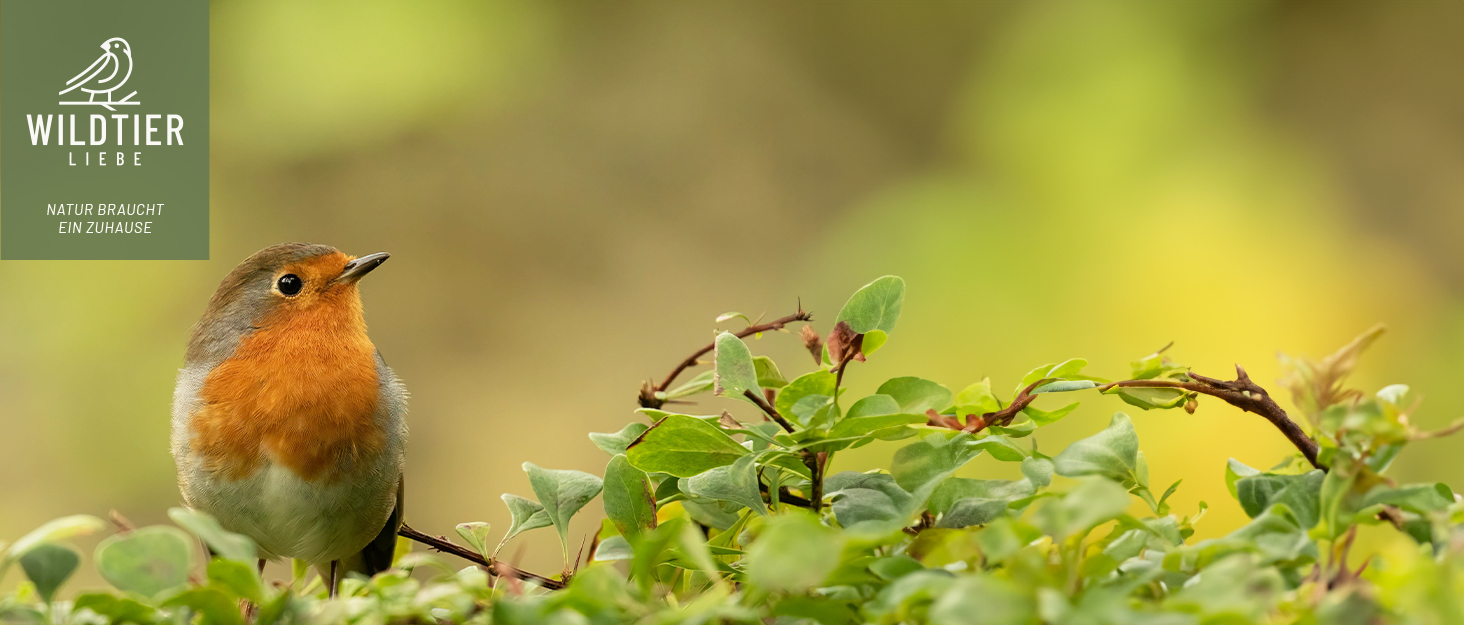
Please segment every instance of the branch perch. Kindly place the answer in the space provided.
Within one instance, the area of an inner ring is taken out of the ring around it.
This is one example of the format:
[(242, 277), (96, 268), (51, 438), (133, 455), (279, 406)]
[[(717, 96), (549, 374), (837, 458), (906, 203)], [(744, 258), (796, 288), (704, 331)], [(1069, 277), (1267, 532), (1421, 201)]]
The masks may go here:
[(1254, 383), (1241, 365), (1236, 365), (1237, 377), (1232, 381), (1225, 381), (1196, 374), (1192, 372), (1187, 373), (1193, 382), (1184, 382), (1173, 380), (1130, 380), (1115, 382), (1099, 387), (1102, 392), (1114, 387), (1131, 388), (1173, 388), (1185, 390), (1218, 398), (1239, 409), (1259, 415), (1271, 422), (1306, 458), (1316, 468), (1325, 471), (1329, 469), (1318, 461), (1319, 445), (1305, 433), (1269, 395), (1265, 389)]
[[(698, 364), (700, 358), (715, 349), (714, 341), (694, 353), (682, 361), (656, 386), (648, 382), (644, 385), (638, 400), (642, 407), (651, 408), (659, 408), (665, 401), (656, 397), (656, 393), (665, 392), (678, 376), (687, 369)], [(783, 329), (788, 323), (812, 321), (811, 313), (802, 310), (800, 306), (797, 312), (764, 324), (751, 325), (733, 334), (740, 339), (756, 334)]]
[(423, 533), (403, 523), (398, 532), (399, 536), (418, 542), (438, 551), (451, 554), (480, 565), (491, 575), (533, 582), (547, 589), (556, 590), (566, 588), (567, 581), (554, 579), (522, 570), (502, 562), (486, 560), (478, 553), (466, 547), (457, 544), (442, 536), (435, 536)]

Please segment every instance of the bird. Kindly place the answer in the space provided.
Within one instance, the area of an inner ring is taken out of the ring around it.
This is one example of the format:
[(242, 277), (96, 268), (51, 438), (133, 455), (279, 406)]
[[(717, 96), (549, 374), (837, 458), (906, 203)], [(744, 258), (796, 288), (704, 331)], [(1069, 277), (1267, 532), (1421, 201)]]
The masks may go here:
[(259, 548), (261, 574), (268, 559), (293, 558), (308, 562), (329, 578), (329, 595), (335, 596), (342, 575), (352, 570), (370, 576), (390, 567), (403, 514), (407, 391), (367, 335), (358, 282), (390, 257), (385, 251), (354, 258), (324, 244), (286, 243), (265, 248), (247, 258), (224, 277), (191, 333), (175, 389), (171, 420), (171, 449), (184, 502), (189, 508), (214, 516), (224, 529), (250, 537)]
[(129, 80), (133, 65), (130, 46), (127, 41), (121, 38), (111, 38), (102, 43), (103, 54), (84, 70), (66, 82), (67, 87), (58, 94), (63, 95), (73, 90), (79, 89), (89, 94), (88, 102), (93, 101), (97, 94), (106, 94), (108, 104), (112, 101), (111, 94)]

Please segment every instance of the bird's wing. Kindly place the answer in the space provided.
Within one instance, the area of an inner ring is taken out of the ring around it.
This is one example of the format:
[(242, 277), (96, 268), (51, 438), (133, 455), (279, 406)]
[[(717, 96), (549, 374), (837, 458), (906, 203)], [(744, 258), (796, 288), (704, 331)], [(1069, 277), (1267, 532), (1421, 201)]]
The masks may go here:
[[(112, 67), (112, 76), (114, 76), (118, 68), (115, 55), (109, 52), (107, 52), (102, 55), (86, 69), (67, 81), (68, 88), (59, 93), (64, 94), (75, 89), (88, 82), (93, 78), (105, 71), (110, 60)], [(112, 77), (108, 75), (108, 80)]]
[(359, 571), (368, 577), (391, 567), (394, 558), (398, 531), (403, 521), (404, 499), (404, 476), (399, 480), (396, 498), (396, 504), (385, 525), (375, 538), (363, 548), (359, 555), (359, 559), (351, 558), (342, 562), (351, 570)]

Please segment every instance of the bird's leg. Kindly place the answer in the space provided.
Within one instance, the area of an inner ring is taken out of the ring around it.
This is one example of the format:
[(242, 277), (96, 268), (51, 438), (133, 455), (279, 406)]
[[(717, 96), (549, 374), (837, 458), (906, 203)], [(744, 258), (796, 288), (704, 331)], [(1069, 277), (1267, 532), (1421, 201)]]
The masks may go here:
[(333, 598), (337, 597), (339, 580), (338, 577), (338, 570), (339, 560), (334, 560), (330, 562), (329, 587), (329, 597)]
[[(241, 599), (241, 612), (245, 623), (251, 623), (255, 621), (258, 611), (258, 605), (253, 602), (246, 599)], [(258, 564), (258, 571), (262, 580), (262, 575), (265, 567), (266, 559), (259, 559)]]

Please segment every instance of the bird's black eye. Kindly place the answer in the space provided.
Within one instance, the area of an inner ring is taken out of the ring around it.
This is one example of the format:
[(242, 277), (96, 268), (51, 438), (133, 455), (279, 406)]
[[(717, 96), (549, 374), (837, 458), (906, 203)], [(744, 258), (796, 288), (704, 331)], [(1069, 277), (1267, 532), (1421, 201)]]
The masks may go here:
[(299, 277), (294, 274), (286, 274), (277, 280), (277, 287), (281, 293), (287, 296), (293, 296), (299, 293), (303, 287), (303, 282)]

